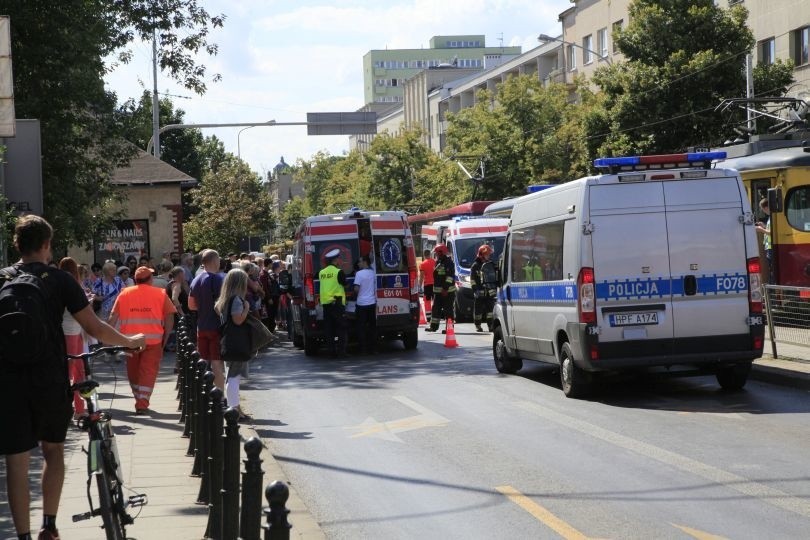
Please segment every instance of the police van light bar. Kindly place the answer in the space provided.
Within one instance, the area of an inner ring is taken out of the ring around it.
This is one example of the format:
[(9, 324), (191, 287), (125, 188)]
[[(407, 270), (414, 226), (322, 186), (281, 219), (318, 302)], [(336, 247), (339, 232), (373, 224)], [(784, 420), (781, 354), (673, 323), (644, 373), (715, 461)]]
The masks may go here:
[(597, 168), (604, 168), (614, 171), (623, 170), (627, 171), (634, 170), (657, 169), (696, 166), (708, 167), (712, 160), (721, 160), (726, 158), (726, 152), (694, 152), (688, 153), (641, 156), (633, 156), (602, 158), (594, 160), (593, 165)]

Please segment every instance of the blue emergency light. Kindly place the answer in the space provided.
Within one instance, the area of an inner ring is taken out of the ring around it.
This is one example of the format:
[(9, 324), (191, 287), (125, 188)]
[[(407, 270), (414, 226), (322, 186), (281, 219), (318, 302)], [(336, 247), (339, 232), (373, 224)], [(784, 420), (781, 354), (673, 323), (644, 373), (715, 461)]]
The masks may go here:
[(679, 166), (687, 166), (698, 163), (703, 164), (707, 164), (714, 160), (721, 160), (726, 158), (727, 154), (723, 151), (717, 152), (698, 152), (674, 154), (639, 156), (634, 156), (599, 158), (593, 161), (594, 167), (615, 170), (619, 169), (624, 170), (635, 170), (651, 168), (673, 168)]

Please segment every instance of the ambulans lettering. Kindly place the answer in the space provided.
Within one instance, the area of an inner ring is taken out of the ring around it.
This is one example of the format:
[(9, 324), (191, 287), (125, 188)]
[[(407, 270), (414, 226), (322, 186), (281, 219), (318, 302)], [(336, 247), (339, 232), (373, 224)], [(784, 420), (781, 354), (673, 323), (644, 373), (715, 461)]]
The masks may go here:
[(395, 314), (399, 313), (399, 305), (382, 305), (378, 304), (377, 313), (378, 315)]

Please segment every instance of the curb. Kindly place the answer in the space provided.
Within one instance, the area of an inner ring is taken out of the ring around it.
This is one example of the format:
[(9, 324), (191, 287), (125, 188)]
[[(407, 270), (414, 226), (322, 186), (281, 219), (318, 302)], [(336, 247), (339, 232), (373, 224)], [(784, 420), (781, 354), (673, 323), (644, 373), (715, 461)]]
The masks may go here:
[[(810, 390), (810, 374), (803, 371), (789, 369), (765, 364), (754, 361), (750, 376), (753, 380), (805, 390)], [(785, 358), (780, 358), (780, 360), (788, 360)]]

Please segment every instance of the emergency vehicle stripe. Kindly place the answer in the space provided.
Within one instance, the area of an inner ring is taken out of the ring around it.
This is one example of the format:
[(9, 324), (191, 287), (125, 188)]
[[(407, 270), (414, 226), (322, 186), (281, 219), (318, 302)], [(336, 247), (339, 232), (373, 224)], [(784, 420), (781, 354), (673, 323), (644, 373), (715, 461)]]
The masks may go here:
[(508, 230), (508, 226), (504, 225), (502, 226), (492, 226), (470, 227), (459, 227), (456, 232), (455, 230), (453, 235), (462, 234), (487, 234), (495, 232), (505, 232)]
[(357, 225), (353, 222), (351, 223), (329, 223), (327, 224), (313, 223), (312, 226), (311, 234), (319, 236), (333, 234), (344, 234), (357, 233)]
[(379, 232), (385, 230), (396, 231), (401, 234), (404, 229), (404, 225), (403, 221), (399, 220), (380, 220), (372, 219), (370, 223), (371, 223), (371, 228), (373, 232)]
[(525, 303), (541, 302), (564, 303), (575, 303), (578, 295), (577, 287), (575, 281), (558, 281), (554, 282), (546, 282), (521, 285), (512, 284), (511, 289), (511, 302), (516, 304)]
[[(625, 279), (597, 282), (596, 287), (596, 299), (607, 301), (624, 299), (661, 298), (667, 296), (686, 296), (684, 289), (684, 276), (677, 276), (672, 278), (664, 277), (641, 279)], [(736, 273), (732, 274), (725, 273), (696, 276), (696, 292), (694, 296), (725, 295), (734, 295), (747, 294), (748, 288), (748, 278), (746, 274)]]

